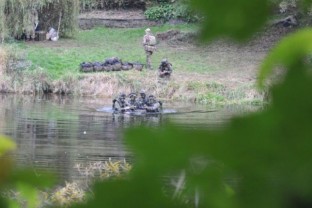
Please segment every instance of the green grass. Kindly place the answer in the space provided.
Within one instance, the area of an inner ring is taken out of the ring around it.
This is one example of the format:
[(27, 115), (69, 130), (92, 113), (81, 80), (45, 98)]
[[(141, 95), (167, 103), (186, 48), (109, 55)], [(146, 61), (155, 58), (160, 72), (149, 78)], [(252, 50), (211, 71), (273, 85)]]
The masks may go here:
[[(63, 38), (56, 42), (48, 41), (43, 41), (31, 43), (18, 42), (18, 44), (14, 44), (18, 50), (15, 49), (16, 53), (25, 54), (26, 59), (30, 60), (33, 64), (30, 71), (25, 71), (32, 76), (29, 81), (35, 84), (43, 84), (47, 82), (52, 86), (57, 86), (58, 92), (69, 92), (74, 94), (96, 96), (114, 96), (115, 91), (138, 91), (143, 88), (164, 99), (197, 101), (196, 102), (209, 104), (222, 103), (238, 103), (243, 100), (249, 101), (254, 99), (250, 95), (253, 95), (252, 86), (235, 86), (225, 83), (228, 81), (223, 79), (222, 72), (229, 71), (233, 73), (232, 68), (228, 69), (226, 63), (221, 61), (228, 55), (227, 52), (221, 53), (215, 52), (199, 45), (175, 40), (163, 41), (159, 41), (156, 52), (152, 55), (152, 63), (154, 71), (143, 70), (140, 74), (133, 70), (128, 72), (124, 71), (119, 72), (101, 73), (86, 74), (79, 71), (80, 63), (85, 62), (103, 61), (108, 58), (113, 57), (119, 57), (125, 62), (138, 62), (145, 63), (146, 58), (142, 43), (145, 28), (109, 28), (99, 27), (91, 30), (80, 30), (74, 38)], [(170, 83), (165, 86), (161, 86), (157, 81), (157, 75), (156, 70), (163, 58), (168, 58), (173, 65), (174, 74)], [(182, 24), (178, 25), (164, 25), (150, 28), (155, 34), (175, 29), (185, 32), (194, 32), (198, 30), (198, 26), (191, 24)], [(26, 86), (24, 91), (31, 91), (33, 85), (30, 84)], [(41, 78), (43, 75), (38, 74), (38, 69), (43, 74), (49, 78)], [(221, 50), (228, 50), (223, 45)], [(24, 88), (23, 83), (20, 83), (21, 87), (18, 88)]]
[[(103, 61), (107, 58), (115, 56), (120, 57), (123, 61), (138, 62), (145, 63), (145, 54), (141, 43), (145, 28), (104, 28), (101, 27), (90, 30), (80, 30), (75, 37), (71, 39), (61, 39), (57, 42), (38, 42), (26, 44), (18, 44), (21, 51), (27, 51), (27, 58), (32, 61), (35, 67), (39, 67), (47, 71), (52, 77), (56, 79), (68, 73), (79, 73), (79, 63), (86, 62)], [(157, 50), (153, 55), (152, 60), (154, 68), (158, 68), (158, 63), (165, 57), (169, 59), (178, 70), (185, 71), (191, 71), (200, 72), (207, 71), (207, 66), (198, 53), (198, 56), (188, 49), (176, 47), (171, 47), (165, 44), (160, 43)], [(178, 29), (185, 32), (196, 31), (198, 26), (187, 24), (179, 25), (165, 25), (151, 28), (154, 34), (172, 29)]]

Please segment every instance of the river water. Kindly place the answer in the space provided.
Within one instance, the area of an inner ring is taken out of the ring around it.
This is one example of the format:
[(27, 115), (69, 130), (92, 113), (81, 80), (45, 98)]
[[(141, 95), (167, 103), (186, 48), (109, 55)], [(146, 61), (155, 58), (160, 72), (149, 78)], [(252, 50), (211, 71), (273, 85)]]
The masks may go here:
[(114, 115), (110, 112), (112, 103), (111, 100), (88, 98), (77, 98), (66, 96), (31, 96), (27, 95), (23, 96), (9, 95), (4, 94), (0, 96), (0, 134), (6, 135), (12, 138), (17, 144), (17, 150), (13, 154), (16, 159), (17, 165), (21, 167), (31, 167), (34, 171), (45, 170), (57, 174), (61, 180), (71, 181), (81, 178), (81, 174), (77, 169), (77, 164), (86, 164), (98, 161), (105, 161), (110, 158), (113, 160), (126, 160), (132, 155), (123, 144), (123, 138), (122, 133), (125, 128), (144, 124), (150, 127), (156, 127), (164, 125), (168, 121), (173, 122), (177, 125), (183, 128), (205, 128), (218, 129), (223, 127), (233, 115), (245, 113), (247, 107), (235, 106), (230, 106), (219, 108), (203, 105), (196, 105), (192, 103), (171, 103), (163, 102), (164, 113), (160, 115), (146, 116)]

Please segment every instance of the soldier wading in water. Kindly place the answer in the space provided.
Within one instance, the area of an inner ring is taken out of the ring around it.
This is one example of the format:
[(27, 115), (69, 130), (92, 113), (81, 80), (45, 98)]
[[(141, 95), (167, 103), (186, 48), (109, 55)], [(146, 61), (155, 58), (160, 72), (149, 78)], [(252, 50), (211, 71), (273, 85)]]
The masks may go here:
[(151, 57), (153, 53), (156, 49), (156, 39), (154, 35), (152, 34), (150, 29), (148, 27), (145, 31), (145, 34), (143, 38), (143, 44), (146, 55), (146, 68), (148, 69), (152, 69), (151, 62)]
[(126, 95), (123, 93), (120, 94), (117, 99), (115, 99), (114, 98), (112, 107), (115, 113), (116, 112), (124, 113), (127, 112), (134, 112), (137, 110), (144, 110), (149, 113), (156, 113), (160, 112), (162, 108), (162, 104), (161, 102), (156, 100), (155, 96), (151, 95), (147, 98), (145, 92), (141, 90), (139, 99), (137, 101), (136, 98), (137, 97), (136, 93), (131, 93), (128, 95), (129, 99), (130, 100), (126, 100)]
[(129, 106), (127, 102), (126, 101), (126, 96), (123, 92), (122, 94), (120, 94), (118, 98), (113, 100), (113, 103), (112, 108), (115, 112), (120, 111), (122, 113), (126, 112), (127, 108), (128, 109), (127, 107)]

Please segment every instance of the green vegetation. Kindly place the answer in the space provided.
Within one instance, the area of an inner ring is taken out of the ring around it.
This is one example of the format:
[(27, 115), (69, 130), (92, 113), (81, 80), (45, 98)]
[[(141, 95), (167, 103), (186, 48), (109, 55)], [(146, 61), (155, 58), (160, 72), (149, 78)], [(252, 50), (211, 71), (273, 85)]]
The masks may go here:
[[(123, 29), (101, 28), (96, 28), (88, 31), (80, 31), (74, 39), (62, 39), (56, 43), (50, 42), (45, 42), (37, 44), (22, 44), (18, 46), (27, 53), (27, 58), (37, 67), (43, 68), (56, 79), (67, 73), (78, 73), (80, 63), (85, 62), (103, 61), (107, 58), (116, 56), (121, 58), (124, 61), (137, 62), (145, 63), (145, 56), (143, 48), (141, 47), (142, 37), (144, 30), (143, 28), (137, 29)], [(173, 49), (159, 47), (159, 51), (155, 55), (154, 68), (158, 67), (156, 64), (164, 57), (170, 57), (171, 62), (172, 61), (178, 60), (182, 54), (177, 55)], [(197, 27), (194, 25), (178, 25), (173, 28), (168, 25), (152, 28), (154, 33), (167, 31), (169, 29), (178, 29), (186, 32), (192, 30)], [(198, 71), (205, 71), (204, 66), (202, 66), (197, 68)], [(187, 66), (192, 65), (189, 63), (181, 70), (187, 70)], [(181, 66), (186, 65), (185, 61)], [(184, 57), (188, 54), (184, 52)]]
[(47, 30), (49, 26), (54, 25), (58, 25), (60, 13), (62, 17), (61, 32), (62, 36), (72, 36), (74, 32), (77, 28), (77, 23), (76, 18), (79, 12), (79, 8), (80, 0), (15, 0), (0, 1), (0, 42), (3, 42), (4, 39), (12, 36), (21, 35), (23, 30), (27, 28), (27, 31), (32, 23), (29, 22), (29, 13), (34, 9), (36, 10), (40, 19), (40, 26), (42, 30)]
[[(0, 177), (0, 193), (1, 191), (0, 200), (0, 207), (22, 207), (22, 204), (26, 205), (31, 208), (35, 208), (40, 205), (39, 194), (39, 189), (50, 187), (55, 183), (55, 180), (50, 174), (40, 173), (35, 174), (32, 170), (17, 170), (14, 167), (14, 162), (10, 156), (9, 152), (15, 150), (16, 146), (11, 140), (1, 135), (0, 140)], [(9, 190), (16, 190), (19, 194), (21, 200), (21, 204), (19, 204), (18, 200), (13, 198), (8, 197)]]
[[(145, 54), (141, 44), (144, 28), (125, 29), (115, 28), (97, 28), (81, 31), (73, 38), (61, 39), (56, 42), (47, 41), (30, 43), (26, 42), (18, 42), (5, 45), (10, 58), (25, 65), (20, 69), (9, 70), (8, 78), (4, 77), (1, 80), (7, 91), (26, 93), (40, 93), (50, 91), (56, 93), (108, 97), (114, 96), (121, 91), (128, 93), (145, 89), (163, 99), (180, 100), (211, 104), (249, 103), (256, 99), (261, 100), (261, 95), (257, 92), (250, 85), (242, 86), (238, 89), (234, 89), (225, 85), (224, 81), (220, 82), (210, 77), (210, 73), (215, 73), (221, 70), (226, 71), (226, 66), (211, 65), (211, 57), (206, 55), (208, 49), (197, 42), (195, 33), (198, 29), (198, 25), (193, 24), (164, 25), (151, 28), (154, 34), (161, 34), (173, 30), (179, 31), (178, 35), (168, 40), (159, 40), (157, 51), (152, 58), (153, 69), (157, 69), (160, 62), (163, 58), (168, 58), (174, 67), (174, 75), (169, 85), (163, 85), (158, 82), (156, 70), (139, 72), (133, 71), (85, 73), (80, 72), (80, 62), (101, 62), (110, 57), (119, 57), (124, 61), (145, 63)], [(250, 92), (254, 96), (249, 96)]]
[(172, 19), (178, 19), (183, 20), (187, 22), (196, 22), (201, 18), (193, 12), (189, 7), (187, 4), (182, 4), (180, 3), (176, 4), (172, 4), (164, 3), (166, 4), (162, 4), (148, 8), (144, 13), (147, 19), (159, 21), (166, 22)]
[[(308, 29), (293, 34), (280, 42), (270, 53), (264, 61), (260, 71), (259, 85), (265, 86), (265, 82), (277, 66), (281, 66), (285, 69), (282, 82), (272, 83), (269, 90), (273, 100), (263, 111), (251, 114), (245, 117), (233, 118), (224, 129), (216, 131), (201, 129), (195, 129), (183, 130), (169, 123), (162, 128), (152, 129), (145, 127), (128, 129), (125, 133), (127, 147), (132, 150), (135, 158), (133, 168), (126, 178), (116, 178), (96, 183), (92, 188), (93, 197), (85, 203), (71, 206), (76, 208), (83, 207), (93, 208), (102, 207), (122, 208), (127, 207), (177, 207), (252, 208), (274, 207), (278, 208), (291, 207), (311, 207), (312, 187), (312, 180), (311, 176), (312, 168), (312, 131), (311, 127), (312, 97), (308, 96), (312, 90), (311, 64), (307, 59), (311, 54), (312, 30)], [(195, 4), (210, 16), (205, 24), (206, 38), (213, 38), (225, 35), (240, 40), (247, 38), (261, 27), (268, 14), (268, 0), (252, 1), (239, 0), (233, 5), (232, 1), (226, 1), (221, 4), (216, 4), (214, 0), (194, 0)], [(20, 189), (30, 201), (29, 205), (35, 208), (37, 203), (35, 186), (50, 180), (44, 179), (33, 180), (25, 174), (19, 174), (20, 178), (14, 178), (8, 181), (27, 183)], [(10, 174), (9, 162), (5, 162), (0, 158), (1, 167), (0, 172), (0, 185), (9, 178)], [(206, 87), (193, 81), (187, 85), (192, 89), (199, 90)], [(205, 85), (207, 87), (219, 90), (219, 85)], [(5, 200), (0, 199), (0, 205), (6, 207)], [(0, 141), (0, 147), (7, 142)], [(203, 97), (210, 97), (210, 93)], [(1, 153), (6, 152), (0, 148)]]

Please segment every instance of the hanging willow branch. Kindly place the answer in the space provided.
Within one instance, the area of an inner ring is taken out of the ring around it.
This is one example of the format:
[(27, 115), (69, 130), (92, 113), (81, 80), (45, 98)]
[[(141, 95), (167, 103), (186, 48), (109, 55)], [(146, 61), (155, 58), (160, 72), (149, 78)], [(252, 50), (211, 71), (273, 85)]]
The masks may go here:
[(0, 0), (0, 37), (3, 42), (4, 37), (12, 36), (16, 36), (21, 34), (24, 29), (28, 27), (29, 21), (27, 21), (27, 16), (32, 9), (36, 9), (38, 13), (39, 25), (41, 30), (47, 30), (49, 26), (56, 28), (58, 27), (59, 14), (62, 13), (62, 23), (60, 27), (60, 36), (72, 36), (77, 28), (77, 18), (79, 11), (80, 4), (80, 0)]
[(60, 36), (72, 36), (77, 29), (77, 18), (80, 11), (99, 9), (105, 10), (108, 9), (121, 9), (119, 8), (127, 9), (131, 8), (144, 9), (146, 2), (157, 2), (157, 0), (0, 0), (0, 41), (3, 41), (5, 37), (21, 35), (24, 29), (28, 27), (30, 23), (27, 20), (29, 16), (29, 11), (34, 9), (38, 12), (39, 26), (41, 29), (46, 31), (50, 26), (57, 28), (58, 26), (59, 14), (62, 13), (62, 22), (60, 28)]

